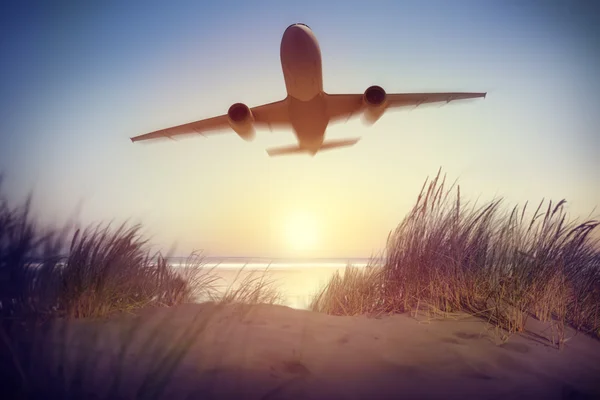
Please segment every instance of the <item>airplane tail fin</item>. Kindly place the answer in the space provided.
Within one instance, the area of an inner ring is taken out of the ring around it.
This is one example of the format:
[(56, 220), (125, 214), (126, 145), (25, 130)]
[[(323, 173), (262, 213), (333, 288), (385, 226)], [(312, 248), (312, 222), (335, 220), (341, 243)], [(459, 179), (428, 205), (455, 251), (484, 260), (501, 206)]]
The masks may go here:
[[(308, 150), (295, 145), (289, 146), (266, 149), (269, 156), (273, 156), (286, 155), (298, 153), (312, 153)], [(346, 147), (351, 146), (357, 143), (361, 138), (353, 138), (351, 139), (334, 140), (328, 141), (323, 143), (319, 149), (320, 151), (342, 147)]]

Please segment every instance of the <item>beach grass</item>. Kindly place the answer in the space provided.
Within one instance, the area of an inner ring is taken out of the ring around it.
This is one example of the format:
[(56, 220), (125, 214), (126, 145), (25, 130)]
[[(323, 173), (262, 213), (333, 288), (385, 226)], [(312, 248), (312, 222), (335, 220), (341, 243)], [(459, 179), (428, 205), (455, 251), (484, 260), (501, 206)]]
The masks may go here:
[[(1, 379), (0, 392), (8, 394), (10, 398), (83, 398), (97, 394), (85, 392), (85, 380), (97, 360), (90, 359), (98, 339), (92, 334), (83, 338), (79, 346), (86, 349), (70, 372), (65, 370), (69, 321), (101, 321), (124, 315), (133, 316), (146, 309), (171, 307), (199, 301), (211, 301), (222, 305), (234, 303), (275, 303), (280, 296), (272, 283), (259, 274), (248, 277), (222, 294), (217, 288), (220, 279), (213, 269), (205, 267), (202, 253), (194, 251), (182, 265), (174, 268), (162, 253), (150, 253), (147, 239), (142, 236), (140, 225), (123, 224), (114, 228), (109, 224), (101, 224), (82, 229), (71, 222), (58, 229), (43, 228), (36, 223), (31, 211), (31, 196), (22, 205), (10, 206), (5, 195), (0, 195), (0, 371)], [(190, 325), (176, 341), (170, 340), (174, 345), (166, 349), (152, 344), (152, 338), (160, 337), (160, 326), (156, 326), (147, 344), (141, 347), (156, 367), (156, 371), (150, 371), (139, 388), (142, 398), (154, 398), (161, 392), (177, 363), (200, 334), (211, 316), (204, 315), (202, 320)], [(115, 398), (125, 377), (121, 376), (119, 366), (115, 366), (114, 382), (106, 398)], [(124, 334), (123, 344), (131, 343), (140, 327), (133, 325)], [(48, 344), (49, 336), (56, 337), (60, 345)], [(124, 344), (120, 360), (128, 350)], [(162, 324), (169, 325), (168, 316)]]
[(599, 224), (595, 219), (580, 222), (567, 220), (564, 200), (539, 204), (532, 215), (527, 217), (528, 205), (504, 210), (502, 198), (481, 205), (465, 203), (456, 184), (448, 186), (440, 170), (432, 181), (426, 180), (412, 210), (388, 237), (384, 264), (361, 271), (349, 266), (344, 274), (336, 274), (316, 296), (311, 306), (311, 310), (337, 315), (377, 314), (416, 311), (439, 317), (460, 311), (485, 318), (502, 331), (506, 337), (523, 330), (528, 318), (533, 317), (551, 324), (555, 343), (559, 348), (565, 341), (564, 333), (567, 323), (582, 332), (600, 337), (600, 249), (592, 234)]
[(283, 300), (282, 295), (278, 289), (275, 281), (269, 277), (269, 270), (260, 271), (254, 270), (245, 275), (243, 279), (239, 279), (245, 268), (240, 268), (231, 284), (226, 289), (218, 301), (223, 304), (237, 303), (248, 304), (278, 304)]

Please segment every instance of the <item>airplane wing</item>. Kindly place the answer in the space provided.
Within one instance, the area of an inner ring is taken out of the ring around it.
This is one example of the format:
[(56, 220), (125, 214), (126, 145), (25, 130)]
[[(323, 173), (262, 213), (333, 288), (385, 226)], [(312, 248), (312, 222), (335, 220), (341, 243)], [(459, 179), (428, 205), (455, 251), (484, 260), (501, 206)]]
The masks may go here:
[[(487, 93), (447, 92), (449, 93), (408, 93), (386, 94), (387, 108), (392, 108), (412, 106), (416, 107), (422, 104), (442, 102), (448, 102), (456, 100), (472, 99), (477, 98), (485, 98)], [(326, 98), (327, 100), (328, 114), (331, 120), (336, 120), (344, 118), (347, 120), (352, 116), (363, 110), (364, 105), (362, 100), (363, 93), (358, 94), (327, 94)]]
[[(159, 130), (130, 138), (132, 142), (154, 139), (165, 138), (196, 133), (202, 135), (209, 133), (218, 133), (217, 131), (230, 127), (227, 114), (218, 116)], [(287, 98), (283, 100), (251, 108), (250, 108), (254, 117), (254, 124), (257, 126), (274, 126), (289, 125), (288, 105)]]

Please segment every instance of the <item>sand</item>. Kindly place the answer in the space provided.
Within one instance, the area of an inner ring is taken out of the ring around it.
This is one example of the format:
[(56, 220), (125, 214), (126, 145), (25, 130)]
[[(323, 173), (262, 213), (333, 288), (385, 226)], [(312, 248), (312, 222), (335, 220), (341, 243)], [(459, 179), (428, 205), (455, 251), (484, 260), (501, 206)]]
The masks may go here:
[[(185, 352), (177, 367), (167, 379), (162, 398), (243, 399), (585, 399), (600, 398), (600, 342), (582, 334), (573, 336), (560, 351), (544, 339), (543, 324), (533, 320), (525, 333), (512, 336), (503, 344), (484, 321), (465, 315), (450, 319), (432, 321), (406, 314), (380, 317), (337, 317), (275, 305), (241, 306), (206, 303), (183, 305), (171, 308), (145, 310), (138, 316), (122, 316), (106, 321), (78, 321), (69, 323), (69, 335), (56, 334), (46, 348), (59, 349), (63, 339), (68, 341), (66, 370), (72, 372), (71, 365), (78, 355), (88, 357), (88, 361), (78, 364), (94, 366), (93, 371), (87, 371), (86, 389), (99, 395), (108, 392), (113, 377), (121, 375), (120, 390), (122, 398), (132, 397), (144, 378), (150, 376), (149, 383), (161, 384), (160, 379), (149, 372), (152, 368), (169, 366), (168, 360), (157, 359), (158, 351), (168, 345)], [(127, 329), (138, 326), (124, 356), (118, 356)], [(187, 330), (194, 342), (186, 348), (186, 339), (179, 336)]]

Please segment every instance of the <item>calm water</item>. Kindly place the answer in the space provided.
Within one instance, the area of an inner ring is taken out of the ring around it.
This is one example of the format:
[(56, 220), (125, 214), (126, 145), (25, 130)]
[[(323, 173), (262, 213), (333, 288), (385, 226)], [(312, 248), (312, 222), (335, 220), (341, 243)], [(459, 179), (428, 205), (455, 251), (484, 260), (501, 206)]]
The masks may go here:
[[(318, 259), (302, 260), (280, 259), (236, 258), (204, 258), (203, 263), (206, 268), (215, 268), (211, 271), (220, 278), (217, 288), (221, 294), (228, 289), (235, 289), (245, 278), (263, 276), (278, 290), (282, 298), (280, 304), (299, 309), (307, 309), (316, 293), (327, 283), (336, 272), (343, 274), (345, 267), (349, 265), (357, 267), (365, 267), (369, 262), (373, 265), (373, 260), (367, 259)], [(173, 259), (171, 264), (184, 266), (186, 262), (185, 258)]]
[[(277, 268), (335, 268), (344, 267), (350, 264), (359, 267), (363, 267), (367, 265), (371, 259), (365, 258), (306, 259), (275, 259), (259, 258), (237, 257), (205, 257), (202, 262), (206, 267), (227, 268), (232, 268), (237, 269), (241, 268), (252, 269)], [(173, 266), (186, 265), (187, 258), (183, 257), (175, 257), (170, 259)]]

